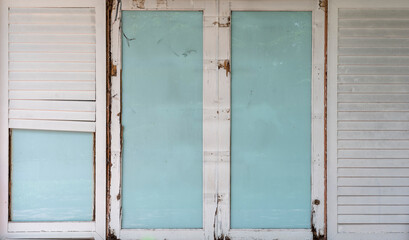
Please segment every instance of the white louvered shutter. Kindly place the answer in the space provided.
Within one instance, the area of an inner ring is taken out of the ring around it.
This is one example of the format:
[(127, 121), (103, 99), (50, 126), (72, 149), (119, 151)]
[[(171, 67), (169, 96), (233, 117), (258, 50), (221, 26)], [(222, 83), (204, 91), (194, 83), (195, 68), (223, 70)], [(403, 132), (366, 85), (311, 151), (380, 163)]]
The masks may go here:
[(9, 72), (9, 128), (17, 128), (80, 131), (95, 131), (96, 109), (96, 25), (95, 8), (83, 7), (74, 8), (66, 7), (9, 7), (9, 42), (8, 46), (9, 56), (8, 66)]
[(332, 6), (333, 20), (331, 32), (338, 35), (332, 41), (335, 57), (330, 54), (332, 73), (329, 79), (333, 88), (329, 93), (334, 101), (328, 107), (336, 109), (329, 125), (334, 137), (329, 139), (329, 145), (334, 147), (329, 159), (329, 234), (329, 240), (336, 239), (408, 239), (409, 225), (409, 8), (399, 8), (398, 4), (388, 3), (390, 8), (375, 7), (364, 1), (349, 2), (344, 4), (340, 0), (339, 7)]

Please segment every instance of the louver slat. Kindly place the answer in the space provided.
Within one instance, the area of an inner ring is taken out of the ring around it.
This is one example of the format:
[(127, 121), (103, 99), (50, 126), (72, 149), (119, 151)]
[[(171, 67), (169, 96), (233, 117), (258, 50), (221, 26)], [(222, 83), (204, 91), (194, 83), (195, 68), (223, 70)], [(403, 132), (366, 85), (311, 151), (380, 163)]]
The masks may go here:
[(378, 9), (340, 9), (338, 23), (338, 94), (337, 153), (338, 161), (337, 166), (338, 232), (342, 233), (409, 232), (409, 154), (409, 10), (403, 9), (396, 10)]
[(9, 56), (9, 124), (11, 128), (75, 131), (95, 131), (96, 69), (96, 25), (94, 8), (9, 8), (9, 42), (8, 46)]

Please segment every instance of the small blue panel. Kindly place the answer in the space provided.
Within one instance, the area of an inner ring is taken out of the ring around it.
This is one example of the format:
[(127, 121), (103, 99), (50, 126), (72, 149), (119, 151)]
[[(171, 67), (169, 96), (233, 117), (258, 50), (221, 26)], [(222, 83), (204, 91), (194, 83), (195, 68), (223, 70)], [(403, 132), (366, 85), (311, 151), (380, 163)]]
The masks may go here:
[(311, 208), (311, 113), (312, 23), (311, 12), (232, 12), (232, 124), (231, 147), (231, 228), (267, 229), (310, 228)]
[(202, 132), (203, 52), (203, 21), (202, 12), (134, 11), (124, 11), (122, 16), (123, 28), (122, 121), (124, 128), (123, 138), (122, 195), (122, 228), (202, 228), (203, 194)]
[(93, 221), (94, 186), (93, 182), (94, 174), (93, 133), (23, 130), (12, 129), (12, 144), (11, 151), (12, 163), (11, 180), (12, 184), (11, 191), (11, 215), (12, 221)]

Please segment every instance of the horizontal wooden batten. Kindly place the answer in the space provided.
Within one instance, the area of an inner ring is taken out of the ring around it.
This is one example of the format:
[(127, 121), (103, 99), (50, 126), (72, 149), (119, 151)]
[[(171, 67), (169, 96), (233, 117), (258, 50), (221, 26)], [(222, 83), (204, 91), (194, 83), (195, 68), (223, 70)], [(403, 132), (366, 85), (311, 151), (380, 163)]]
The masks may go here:
[(338, 231), (341, 232), (356, 233), (367, 232), (379, 234), (382, 233), (402, 233), (409, 232), (409, 224), (398, 224), (394, 223), (392, 224), (340, 224), (338, 227)]
[(38, 34), (16, 33), (9, 33), (9, 42), (14, 43), (86, 43), (84, 44), (96, 43), (96, 36), (93, 34)]
[(12, 90), (28, 90), (26, 91), (33, 90), (31, 91), (40, 90), (42, 91), (47, 90), (54, 91), (52, 90), (63, 91), (76, 91), (74, 90), (83, 91), (95, 91), (95, 81), (9, 81), (9, 89)]
[(409, 225), (409, 214), (407, 215), (380, 215), (382, 214), (376, 215), (366, 215), (362, 214), (364, 215), (339, 215), (338, 218), (339, 223), (343, 223), (370, 224), (385, 224), (392, 223), (390, 224), (398, 223), (396, 224), (408, 223)]
[(95, 100), (96, 94), (95, 96), (95, 91), (16, 91), (10, 90), (9, 93), (9, 99), (17, 99), (15, 100), (21, 99), (44, 100), (80, 100), (84, 101), (89, 100)]
[(28, 119), (51, 120), (63, 120), (86, 121), (95, 121), (95, 112), (79, 112), (57, 111), (46, 111), (34, 110), (30, 111), (24, 110), (15, 110), (11, 109), (10, 111), (9, 109), (9, 119)]
[(44, 130), (67, 131), (90, 132), (95, 132), (96, 128), (95, 122), (73, 121), (62, 121), (40, 120), (36, 120), (16, 119), (9, 119), (9, 127), (15, 129), (27, 129)]
[(10, 110), (14, 109), (19, 110), (53, 110), (57, 109), (61, 111), (79, 111), (77, 112), (84, 111), (91, 112), (96, 110), (96, 105), (94, 101), (42, 101), (22, 100), (10, 100), (9, 107)]
[(9, 71), (30, 71), (34, 72), (38, 71), (45, 72), (65, 72), (69, 71), (78, 72), (91, 72), (95, 71), (95, 63), (81, 63), (61, 62), (10, 62), (9, 65)]
[[(341, 177), (409, 177), (409, 168), (397, 168), (383, 167), (385, 168), (379, 167), (372, 167), (376, 165), (372, 165), (371, 167), (354, 168), (350, 167), (347, 168), (341, 167), (338, 168), (338, 176)], [(358, 192), (356, 195), (360, 195)], [(366, 195), (362, 193), (361, 195)], [(407, 195), (405, 194), (400, 194), (403, 195)], [(397, 190), (401, 190), (403, 189), (399, 189)]]
[(79, 81), (83, 80), (88, 81), (95, 81), (96, 77), (95, 72), (9, 72), (9, 81), (16, 80), (36, 80), (40, 81), (49, 80), (63, 80), (70, 81), (68, 80)]
[(344, 177), (340, 177), (339, 179), (338, 177), (338, 186), (343, 187), (391, 187), (395, 186), (401, 187), (405, 187), (409, 186), (409, 177), (405, 178), (375, 178), (377, 177), (369, 178), (363, 178), (355, 177), (357, 178), (348, 177), (342, 178)]
[(339, 158), (338, 161), (338, 166), (342, 168), (342, 167), (357, 168), (363, 168), (376, 166), (379, 168), (391, 168), (393, 167), (398, 168), (402, 167), (409, 168), (409, 156), (408, 158), (396, 159), (360, 159), (356, 158), (352, 159), (351, 158), (347, 159)]

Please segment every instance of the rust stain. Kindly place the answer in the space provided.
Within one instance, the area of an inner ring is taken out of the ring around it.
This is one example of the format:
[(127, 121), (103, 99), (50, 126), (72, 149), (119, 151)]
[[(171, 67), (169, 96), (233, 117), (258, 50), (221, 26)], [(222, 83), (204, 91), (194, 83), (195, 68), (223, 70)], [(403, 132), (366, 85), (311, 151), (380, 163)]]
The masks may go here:
[[(114, 13), (116, 14), (115, 19), (116, 20), (118, 13), (119, 8), (120, 0), (106, 0), (106, 64), (106, 204), (106, 239), (112, 240), (117, 239), (116, 236), (112, 234), (109, 227), (110, 219), (110, 213), (111, 207), (110, 202), (111, 198), (110, 198), (111, 172), (111, 168), (112, 164), (111, 159), (111, 135), (110, 131), (111, 121), (111, 91), (112, 83), (111, 78), (112, 74), (111, 65), (112, 67), (111, 48), (111, 26), (112, 17)], [(112, 235), (115, 236), (115, 238), (112, 238)], [(114, 5), (116, 1), (116, 6)]]
[(117, 66), (115, 65), (111, 62), (111, 76), (117, 76)]
[(144, 9), (145, 7), (145, 0), (132, 0), (132, 5), (139, 9)]
[(218, 69), (221, 69), (222, 68), (226, 70), (226, 78), (230, 72), (231, 74), (230, 64), (229, 60), (224, 60), (224, 62), (223, 63), (219, 63), (218, 65)]
[(121, 193), (119, 192), (116, 198), (118, 201), (121, 199)]

